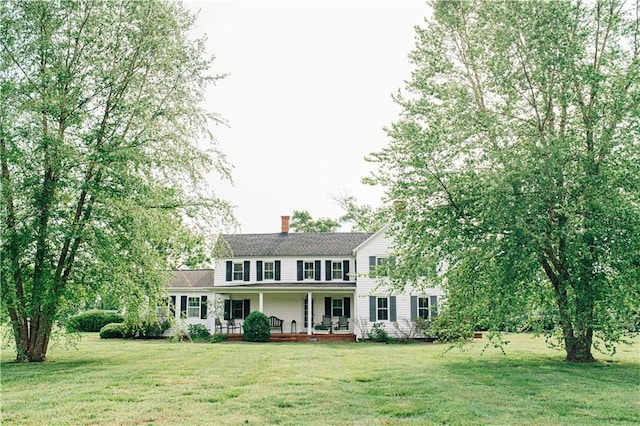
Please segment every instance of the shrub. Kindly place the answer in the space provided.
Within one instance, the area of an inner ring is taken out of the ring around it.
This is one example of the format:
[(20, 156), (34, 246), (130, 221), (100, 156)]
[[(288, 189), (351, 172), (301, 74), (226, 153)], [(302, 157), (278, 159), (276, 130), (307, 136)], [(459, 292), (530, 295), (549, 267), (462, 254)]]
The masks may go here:
[(437, 317), (433, 323), (431, 330), (433, 334), (437, 337), (438, 341), (451, 343), (462, 342), (473, 338), (474, 331), (474, 327), (471, 322), (459, 321), (456, 317), (453, 321), (450, 317), (454, 314), (449, 310)]
[(210, 336), (209, 330), (205, 326), (201, 324), (189, 324), (188, 327), (188, 333), (192, 340), (209, 340)]
[(122, 338), (125, 336), (124, 325), (123, 323), (111, 323), (107, 324), (100, 329), (100, 337), (105, 339), (110, 338)]
[(367, 332), (367, 338), (372, 341), (377, 342), (389, 342), (390, 338), (382, 323), (377, 322), (372, 325), (372, 330)]
[(227, 336), (223, 334), (214, 334), (211, 340), (212, 343), (216, 343), (220, 342), (225, 341), (227, 340)]
[(149, 318), (141, 320), (132, 320), (128, 319), (124, 323), (124, 327), (125, 337), (130, 338), (148, 339), (161, 338), (163, 337), (164, 332), (170, 328), (170, 323), (166, 320), (161, 322), (156, 319)]
[(265, 342), (269, 341), (270, 335), (270, 330), (269, 321), (266, 315), (258, 311), (254, 311), (247, 316), (243, 324), (244, 334), (243, 336), (244, 340), (254, 342)]
[(72, 317), (66, 322), (66, 328), (68, 332), (100, 332), (105, 325), (112, 323), (120, 323), (124, 322), (123, 316), (117, 313), (100, 310), (90, 310)]

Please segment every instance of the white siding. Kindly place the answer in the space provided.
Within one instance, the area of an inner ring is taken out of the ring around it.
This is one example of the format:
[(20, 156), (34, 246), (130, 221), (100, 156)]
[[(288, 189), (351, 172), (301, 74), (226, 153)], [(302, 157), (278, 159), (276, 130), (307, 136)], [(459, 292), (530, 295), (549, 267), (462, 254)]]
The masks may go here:
[[(290, 283), (295, 282), (314, 282), (315, 280), (308, 279), (301, 281), (297, 281), (297, 261), (310, 262), (320, 261), (321, 265), (321, 270), (320, 281), (326, 281), (326, 261), (334, 261), (338, 262), (349, 261), (349, 281), (335, 280), (337, 282), (356, 282), (354, 257), (350, 256), (328, 257), (317, 256), (315, 257), (261, 257), (230, 259), (221, 259), (217, 261), (214, 276), (214, 286), (246, 285), (259, 283), (264, 284), (282, 282)], [(270, 262), (274, 262), (278, 260), (281, 262), (281, 277), (280, 281), (271, 280), (261, 281), (257, 281), (257, 268), (256, 261)], [(250, 277), (249, 281), (240, 281), (236, 280), (226, 281), (226, 262), (230, 260), (235, 263), (250, 261)]]
[[(213, 333), (214, 319), (215, 316), (213, 310), (214, 293), (207, 289), (193, 289), (173, 288), (168, 290), (168, 295), (176, 297), (175, 311), (175, 315), (174, 319), (177, 325), (185, 329), (192, 324), (202, 324)], [(188, 304), (188, 297), (198, 297), (207, 296), (207, 319), (201, 319), (200, 316), (196, 317), (191, 317), (181, 318), (181, 297), (186, 295)]]
[(356, 259), (358, 267), (357, 304), (355, 320), (356, 326), (356, 333), (359, 338), (363, 337), (371, 329), (372, 323), (369, 310), (370, 296), (385, 297), (396, 295), (396, 321), (385, 320), (376, 322), (381, 322), (388, 333), (393, 336), (399, 336), (410, 327), (411, 317), (411, 295), (418, 295), (425, 296), (436, 295), (440, 298), (444, 294), (440, 288), (434, 288), (421, 291), (415, 290), (409, 284), (401, 294), (384, 283), (384, 278), (377, 279), (368, 277), (369, 272), (369, 257), (387, 258), (394, 242), (385, 234), (386, 228), (375, 234), (358, 248), (356, 252)]

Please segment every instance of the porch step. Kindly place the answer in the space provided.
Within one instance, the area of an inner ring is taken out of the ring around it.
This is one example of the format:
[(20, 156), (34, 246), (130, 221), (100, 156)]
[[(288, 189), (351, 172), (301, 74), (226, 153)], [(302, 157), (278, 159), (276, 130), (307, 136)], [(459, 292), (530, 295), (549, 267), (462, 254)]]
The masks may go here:
[[(271, 333), (269, 342), (277, 343), (278, 342), (356, 342), (355, 334), (314, 334), (310, 336), (305, 333)], [(243, 341), (243, 336), (240, 334), (229, 334), (227, 337), (227, 341)]]

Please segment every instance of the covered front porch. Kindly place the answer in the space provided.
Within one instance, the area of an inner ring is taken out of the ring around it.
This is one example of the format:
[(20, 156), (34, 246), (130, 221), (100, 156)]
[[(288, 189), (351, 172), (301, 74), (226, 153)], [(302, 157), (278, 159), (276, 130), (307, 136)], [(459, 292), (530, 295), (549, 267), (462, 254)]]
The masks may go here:
[[(305, 333), (285, 333), (281, 334), (277, 332), (271, 334), (269, 342), (278, 343), (303, 342), (307, 343), (322, 342), (329, 342), (333, 343), (342, 342), (355, 342), (357, 337), (353, 333), (319, 334), (315, 334), (309, 335)], [(227, 337), (227, 341), (243, 341), (243, 337), (242, 334), (229, 334)]]
[[(214, 288), (214, 308), (211, 314), (220, 319), (220, 329), (213, 331), (228, 334), (232, 339), (236, 334), (241, 335), (243, 321), (250, 312), (259, 311), (269, 317), (273, 316), (282, 321), (281, 327), (275, 327), (271, 329), (272, 342), (280, 334), (282, 341), (309, 341), (309, 337), (316, 337), (316, 340), (351, 341), (355, 340), (355, 324), (353, 320), (356, 316), (355, 285), (350, 283), (328, 285), (324, 283), (303, 287), (299, 284), (257, 285), (229, 286)], [(324, 337), (326, 336), (345, 336), (343, 337)]]

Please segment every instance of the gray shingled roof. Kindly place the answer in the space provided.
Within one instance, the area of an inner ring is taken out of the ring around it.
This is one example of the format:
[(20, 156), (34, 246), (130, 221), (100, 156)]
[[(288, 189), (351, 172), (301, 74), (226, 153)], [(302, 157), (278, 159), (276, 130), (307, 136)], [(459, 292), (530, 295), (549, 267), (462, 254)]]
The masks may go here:
[(221, 237), (227, 242), (232, 252), (231, 257), (254, 256), (345, 256), (352, 255), (352, 250), (372, 235), (371, 233), (275, 233), (271, 234), (225, 234)]
[(169, 282), (168, 288), (208, 288), (214, 286), (214, 269), (207, 269), (205, 270), (175, 270), (173, 279)]

